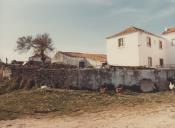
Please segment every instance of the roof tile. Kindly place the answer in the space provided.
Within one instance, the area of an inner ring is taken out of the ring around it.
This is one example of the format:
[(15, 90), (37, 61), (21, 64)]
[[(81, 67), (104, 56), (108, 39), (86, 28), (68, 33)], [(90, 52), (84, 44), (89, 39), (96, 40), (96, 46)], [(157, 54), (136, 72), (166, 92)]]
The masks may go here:
[(104, 54), (90, 54), (84, 53), (70, 52), (59, 52), (56, 54), (61, 53), (71, 57), (80, 58), (86, 58), (98, 61), (105, 62), (107, 61), (107, 56)]
[(163, 34), (163, 35), (171, 33), (174, 33), (175, 31), (175, 27), (171, 27), (173, 28), (169, 28), (161, 34)]
[(108, 37), (106, 38), (108, 39), (116, 37), (125, 35), (136, 32), (141, 32), (154, 36), (161, 38), (163, 38), (155, 34), (151, 33), (139, 28), (132, 26), (130, 27), (129, 27), (122, 31), (118, 33)]

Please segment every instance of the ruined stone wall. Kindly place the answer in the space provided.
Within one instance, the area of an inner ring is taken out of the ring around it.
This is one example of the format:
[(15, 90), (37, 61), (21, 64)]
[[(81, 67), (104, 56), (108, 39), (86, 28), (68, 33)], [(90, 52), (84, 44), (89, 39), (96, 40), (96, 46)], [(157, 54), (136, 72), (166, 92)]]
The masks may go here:
[(139, 81), (143, 79), (150, 79), (155, 82), (165, 81), (169, 78), (171, 78), (175, 79), (175, 70), (165, 70), (145, 69), (134, 69), (120, 68), (100, 69), (43, 69), (23, 68), (14, 68), (16, 69), (12, 69), (12, 73), (11, 77), (14, 78), (20, 77), (23, 79), (30, 79), (34, 80), (37, 86), (46, 85), (56, 88), (61, 88), (82, 89), (87, 89), (94, 90), (98, 89), (100, 85), (104, 83), (115, 84), (113, 85), (117, 86), (120, 84), (131, 85), (138, 84)]
[(4, 78), (3, 77), (3, 67), (0, 66), (0, 79)]
[(10, 79), (11, 73), (11, 69), (8, 67), (4, 66), (0, 66), (0, 79), (4, 79), (5, 78)]

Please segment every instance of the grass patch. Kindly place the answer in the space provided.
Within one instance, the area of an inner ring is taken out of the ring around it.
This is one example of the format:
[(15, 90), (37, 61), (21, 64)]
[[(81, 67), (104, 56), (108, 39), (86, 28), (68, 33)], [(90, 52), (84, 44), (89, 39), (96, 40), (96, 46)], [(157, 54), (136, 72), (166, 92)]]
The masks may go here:
[(28, 91), (20, 90), (0, 95), (0, 120), (14, 119), (24, 115), (29, 115), (39, 113), (45, 114), (54, 112), (55, 114), (60, 116), (63, 115), (67, 115), (79, 112), (79, 111), (86, 112), (94, 112), (99, 111), (104, 109), (108, 109), (114, 107), (116, 108), (120, 106), (125, 106), (132, 107), (138, 105), (152, 104), (169, 103), (175, 102), (175, 99), (172, 93), (168, 92), (155, 93), (145, 94), (123, 95), (119, 96), (112, 94), (114, 95), (101, 95), (97, 92), (82, 91), (64, 90), (55, 89), (49, 90), (44, 90), (38, 89), (36, 90), (32, 90)]

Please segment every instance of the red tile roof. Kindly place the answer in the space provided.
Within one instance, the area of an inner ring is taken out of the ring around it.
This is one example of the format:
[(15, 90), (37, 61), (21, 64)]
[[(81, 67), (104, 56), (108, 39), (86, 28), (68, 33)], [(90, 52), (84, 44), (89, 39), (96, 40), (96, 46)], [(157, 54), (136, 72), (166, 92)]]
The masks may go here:
[(161, 34), (163, 34), (163, 35), (171, 33), (175, 33), (175, 27), (171, 27), (173, 28), (169, 28)]
[(161, 38), (163, 38), (159, 36), (152, 33), (146, 31), (142, 29), (132, 26), (132, 27), (127, 28), (124, 30), (118, 33), (108, 37), (106, 38), (108, 39), (116, 37), (125, 35), (136, 32), (141, 32), (154, 36)]
[(59, 52), (56, 54), (61, 53), (67, 56), (78, 58), (86, 58), (98, 61), (102, 62), (106, 62), (107, 60), (107, 56), (104, 54), (90, 54), (84, 53), (70, 52)]

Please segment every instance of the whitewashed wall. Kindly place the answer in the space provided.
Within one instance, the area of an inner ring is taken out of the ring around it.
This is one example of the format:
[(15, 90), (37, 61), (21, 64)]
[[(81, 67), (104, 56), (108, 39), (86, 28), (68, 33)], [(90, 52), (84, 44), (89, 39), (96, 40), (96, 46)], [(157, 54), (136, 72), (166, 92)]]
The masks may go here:
[(163, 35), (161, 35), (169, 41), (172, 42), (173, 39), (175, 39), (175, 32), (173, 33), (171, 33)]
[(103, 62), (92, 60), (93, 59), (83, 58), (71, 57), (61, 53), (59, 53), (54, 59), (53, 57), (52, 64), (54, 62), (58, 62), (71, 65), (74, 65), (78, 67), (79, 66), (79, 62), (81, 62), (81, 61), (85, 63), (85, 67), (89, 67), (90, 66), (99, 68), (100, 67), (101, 67)]
[(90, 59), (86, 59), (89, 66), (90, 65), (94, 67), (99, 68), (100, 68), (104, 62), (94, 60)]
[(52, 62), (58, 62), (62, 63), (67, 64), (78, 66), (79, 66), (79, 62), (81, 61), (85, 62), (85, 65), (87, 65), (84, 58), (80, 58), (70, 57), (65, 55), (61, 53), (58, 53), (56, 57), (54, 58)]
[[(139, 62), (139, 58), (138, 41), (138, 32), (134, 33), (133, 33), (122, 36), (116, 37), (109, 39), (107, 39), (107, 61), (109, 65), (120, 66), (140, 66)], [(118, 47), (118, 39), (120, 38), (124, 38), (124, 47)]]
[[(172, 44), (172, 39), (175, 39), (175, 34), (172, 34), (164, 36), (164, 38), (162, 37), (152, 35), (144, 33), (145, 32), (137, 32), (129, 34), (122, 36), (116, 37), (109, 39), (107, 39), (107, 61), (109, 65), (118, 66), (148, 66), (148, 57), (151, 57), (152, 59), (152, 66), (153, 68), (160, 67), (160, 59), (163, 59), (164, 63), (164, 67), (175, 67), (175, 44), (173, 47)], [(118, 47), (118, 39), (120, 38), (124, 38), (124, 47)], [(147, 44), (147, 37), (150, 37), (151, 39), (151, 47), (148, 47)], [(159, 47), (159, 41), (162, 41), (162, 45), (163, 47), (161, 50)]]
[(172, 43), (173, 39), (175, 40), (175, 33), (169, 33), (171, 34), (162, 35), (163, 37), (167, 39), (167, 44), (166, 53), (166, 57), (167, 65), (165, 66), (170, 67), (175, 67), (175, 42), (174, 40), (174, 45), (172, 45), (173, 41)]
[[(152, 67), (155, 67), (153, 68), (160, 66), (160, 59), (161, 57), (164, 61), (164, 64), (168, 63), (166, 61), (166, 49), (167, 41), (164, 39), (160, 37), (152, 36), (152, 35), (141, 32), (139, 32), (139, 37), (138, 35), (139, 41), (139, 54), (140, 66), (148, 66), (148, 57), (152, 57)], [(151, 47), (148, 47), (147, 44), (147, 37), (150, 37), (151, 39)], [(159, 41), (162, 41), (162, 45), (163, 47), (161, 50), (159, 47)]]

